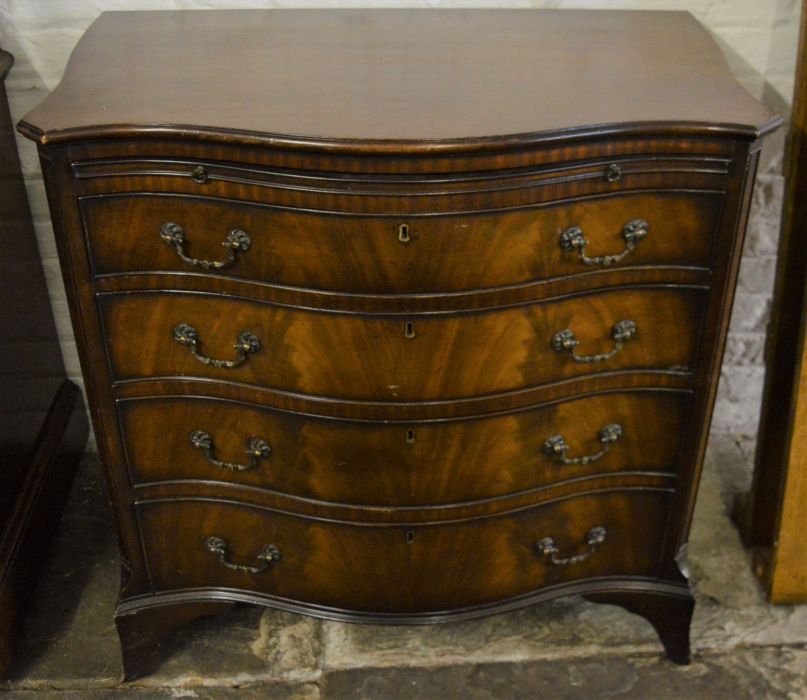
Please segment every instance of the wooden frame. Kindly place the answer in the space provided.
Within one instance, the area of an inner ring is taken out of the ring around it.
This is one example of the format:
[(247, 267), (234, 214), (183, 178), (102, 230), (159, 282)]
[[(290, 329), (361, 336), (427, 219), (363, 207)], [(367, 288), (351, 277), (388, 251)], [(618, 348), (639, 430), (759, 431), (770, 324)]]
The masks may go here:
[[(421, 624), (468, 619), (571, 593), (640, 613), (654, 625), (672, 661), (688, 663), (692, 594), (677, 557), (687, 539), (723, 352), (761, 139), (782, 123), (735, 83), (719, 50), (692, 17), (683, 13), (359, 12), (110, 13), (102, 15), (75, 50), (60, 88), (18, 125), (21, 132), (37, 141), (84, 375), (121, 541), (123, 577), (116, 617), (127, 680), (149, 672), (162, 639), (180, 624), (242, 602), (364, 623)], [(642, 425), (624, 430), (635, 439), (606, 474), (594, 451), (557, 471), (557, 442), (611, 427), (616, 393), (654, 388), (687, 402), (680, 425), (651, 430), (651, 410), (638, 411)], [(220, 247), (215, 217), (256, 240), (234, 268), (210, 276), (176, 238), (180, 222), (198, 252)], [(621, 265), (622, 254), (580, 258), (578, 204), (593, 212), (619, 252), (653, 219), (654, 237)], [(277, 468), (254, 474), (210, 456), (214, 438), (225, 456), (244, 448), (224, 440), (270, 439)], [(563, 411), (562, 402), (611, 396), (607, 417), (558, 420), (540, 431), (525, 411)], [(121, 44), (143, 47), (130, 63), (143, 78), (136, 81), (117, 63)], [(652, 468), (666, 430), (678, 439), (659, 472)], [(186, 57), (199, 45), (223, 64), (212, 71)], [(507, 415), (514, 432), (487, 431), (480, 420)], [(501, 224), (515, 210), (531, 215), (518, 235)], [(266, 429), (277, 416), (308, 422), (303, 430)], [(371, 59), (377, 45), (390, 47), (389, 76)], [(498, 483), (481, 492), (457, 491), (493, 472)], [(143, 451), (159, 451), (157, 471), (143, 478)], [(622, 346), (639, 327), (645, 341), (634, 358)], [(514, 64), (531, 78), (506, 91)], [(457, 93), (455, 63), (475, 78)], [(572, 331), (595, 342), (575, 356)], [(320, 476), (310, 478), (295, 469), (300, 454)], [(472, 217), (454, 246), (446, 243), (464, 216)], [(273, 53), (291, 31), (295, 37), (282, 61)], [(201, 416), (187, 418), (192, 397), (204, 402)], [(232, 50), (232, 37), (256, 47), (256, 53)], [(537, 224), (546, 210), (569, 221)], [(473, 441), (451, 437), (472, 423)], [(511, 479), (508, 465), (536, 468)], [(190, 455), (192, 471), (173, 471)], [(607, 200), (623, 212), (604, 214)]]
[(752, 491), (738, 498), (736, 514), (745, 542), (754, 548), (754, 570), (763, 583), (771, 601), (777, 603), (807, 602), (807, 550), (804, 539), (807, 517), (804, 505), (807, 500), (807, 346), (804, 341), (807, 318), (807, 258), (802, 237), (807, 226), (807, 40), (807, 1), (802, 6), (801, 29), (787, 171), (788, 182), (766, 363), (767, 371)]
[(0, 50), (0, 365), (3, 369), (3, 380), (0, 386), (0, 599), (0, 675), (9, 664), (24, 615), (88, 436), (88, 425), (80, 389), (66, 378), (30, 214), (3, 81), (14, 60), (9, 53)]

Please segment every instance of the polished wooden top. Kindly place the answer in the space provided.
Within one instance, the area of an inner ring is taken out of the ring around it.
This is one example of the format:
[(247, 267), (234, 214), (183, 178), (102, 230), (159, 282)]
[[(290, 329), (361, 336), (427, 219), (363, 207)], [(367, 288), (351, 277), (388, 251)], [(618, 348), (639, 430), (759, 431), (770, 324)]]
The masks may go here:
[(518, 10), (362, 10), (276, 10), (113, 12), (101, 14), (76, 47), (59, 87), (20, 123), (20, 131), (43, 143), (95, 136), (135, 137), (154, 133), (348, 150), (466, 150), (524, 144), (578, 134), (627, 131), (728, 132), (753, 138), (779, 125), (779, 120), (736, 83), (717, 45), (690, 14), (679, 12)]

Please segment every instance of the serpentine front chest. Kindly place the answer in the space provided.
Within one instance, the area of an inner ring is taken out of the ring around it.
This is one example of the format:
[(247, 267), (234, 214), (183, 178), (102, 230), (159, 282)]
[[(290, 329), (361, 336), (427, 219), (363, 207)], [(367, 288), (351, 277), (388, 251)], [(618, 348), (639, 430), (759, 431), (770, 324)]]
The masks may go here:
[(737, 84), (708, 34), (687, 13), (427, 10), (262, 11), (105, 13), (87, 30), (53, 95), (20, 122), (20, 131), (38, 142), (97, 437), (120, 533), (123, 573), (117, 616), (127, 679), (146, 672), (158, 641), (179, 624), (242, 601), (335, 619), (382, 623), (426, 623), (475, 617), (570, 593), (622, 606), (651, 620), (673, 661), (687, 661), (693, 597), (675, 559), (687, 537), (720, 366), (761, 136), (778, 127), (778, 120)]

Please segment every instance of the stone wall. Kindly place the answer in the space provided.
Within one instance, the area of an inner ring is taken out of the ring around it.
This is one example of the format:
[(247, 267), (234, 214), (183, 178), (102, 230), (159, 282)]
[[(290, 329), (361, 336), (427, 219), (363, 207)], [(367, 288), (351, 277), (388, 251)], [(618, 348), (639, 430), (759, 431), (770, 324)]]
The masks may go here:
[[(252, 7), (370, 6), (519, 7), (639, 9), (675, 9), (691, 11), (717, 38), (739, 80), (753, 93), (778, 110), (786, 112), (792, 90), (800, 2), (794, 0), (546, 0), (499, 2), (491, 0), (391, 2), (387, 0), (328, 0), (319, 3), (265, 0), (238, 4)], [(768, 318), (783, 188), (781, 165), (785, 139), (780, 135), (765, 148), (752, 214), (713, 429), (722, 432), (752, 434), (757, 424), (763, 374), (764, 334)], [(7, 81), (13, 115), (16, 120), (37, 104), (58, 82), (72, 48), (93, 19), (103, 10), (154, 9), (208, 9), (232, 6), (227, 0), (6, 0), (0, 3), (0, 45), (14, 54), (17, 61)], [(35, 148), (28, 140), (18, 139), (42, 257), (68, 373), (80, 383), (80, 373)]]
[(753, 435), (757, 430), (764, 377), (764, 354), (767, 326), (770, 315), (771, 296), (775, 273), (777, 248), (784, 191), (784, 179), (781, 173), (782, 145), (777, 138), (774, 158), (763, 165), (756, 184), (726, 350), (724, 359), (712, 427), (713, 431)]

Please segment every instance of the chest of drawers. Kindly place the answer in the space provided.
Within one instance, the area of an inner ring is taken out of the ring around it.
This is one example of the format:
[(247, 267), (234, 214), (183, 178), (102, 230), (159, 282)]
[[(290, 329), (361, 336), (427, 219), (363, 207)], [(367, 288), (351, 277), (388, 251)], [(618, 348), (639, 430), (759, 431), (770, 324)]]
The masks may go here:
[(59, 88), (20, 123), (21, 132), (38, 141), (87, 388), (120, 536), (123, 571), (117, 618), (127, 679), (146, 671), (159, 640), (183, 622), (242, 601), (337, 619), (384, 623), (421, 623), (474, 617), (572, 593), (620, 605), (651, 620), (672, 660), (687, 662), (693, 598), (676, 559), (686, 540), (717, 381), (760, 141), (779, 122), (737, 85), (707, 34), (684, 13), (468, 11), (242, 11), (208, 13), (105, 13), (78, 44)]

